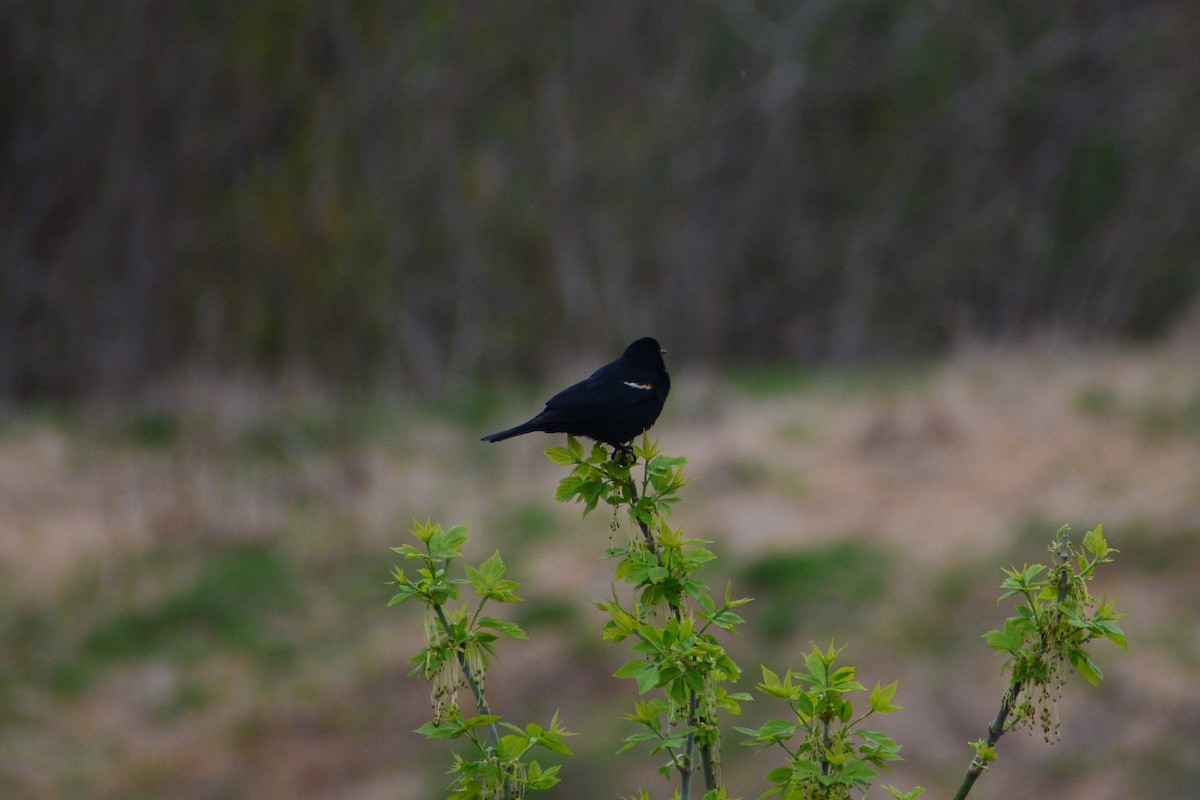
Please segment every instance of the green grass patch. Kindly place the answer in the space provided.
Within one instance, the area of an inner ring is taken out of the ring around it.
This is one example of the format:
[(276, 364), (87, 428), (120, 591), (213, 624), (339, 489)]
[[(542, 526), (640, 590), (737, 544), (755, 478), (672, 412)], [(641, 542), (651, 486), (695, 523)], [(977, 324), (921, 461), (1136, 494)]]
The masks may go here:
[[(996, 600), (998, 588), (1003, 578), (1001, 567), (1010, 564), (988, 557), (979, 557), (958, 562), (922, 579), (923, 591), (913, 601), (918, 604), (900, 618), (896, 632), (906, 651), (923, 658), (949, 657), (953, 659), (977, 646), (980, 635), (992, 625), (992, 620), (1002, 621), (1004, 614), (997, 610)], [(1042, 551), (1035, 548), (1028, 553), (1035, 558)]]
[(1119, 403), (1117, 394), (1111, 386), (1093, 383), (1082, 386), (1076, 391), (1073, 402), (1074, 409), (1085, 414), (1100, 416), (1110, 414), (1117, 410)]
[(178, 415), (168, 411), (146, 411), (137, 414), (128, 420), (124, 427), (123, 438), (136, 446), (151, 449), (168, 449), (176, 446), (180, 441), (183, 425)]
[[(432, 418), (458, 425), (471, 429), (482, 428), (495, 423), (505, 396), (489, 385), (478, 384), (446, 393), (431, 401), (422, 404), (421, 411)], [(530, 416), (542, 407), (540, 402), (530, 406), (530, 413), (525, 416)], [(489, 431), (482, 431), (481, 436)]]
[(815, 635), (814, 623), (819, 617), (821, 626), (837, 623), (856, 610), (880, 597), (886, 585), (888, 557), (883, 551), (858, 539), (846, 539), (800, 551), (769, 552), (744, 565), (740, 570), (741, 576), (748, 586), (747, 593), (755, 597), (755, 613), (746, 615), (765, 637), (778, 638), (797, 632)]
[(1178, 403), (1159, 398), (1149, 400), (1135, 412), (1135, 418), (1142, 435), (1152, 441), (1158, 441), (1175, 436), (1200, 437), (1200, 389)]
[[(166, 592), (150, 603), (104, 611), (91, 618), (86, 608), (58, 608), (23, 615), (5, 637), (27, 652), (26, 668), (36, 668), (37, 658), (28, 652), (35, 642), (50, 643), (64, 635), (54, 629), (53, 620), (68, 614), (82, 620), (86, 630), (73, 645), (57, 647), (62, 656), (46, 671), (52, 688), (69, 692), (85, 689), (97, 672), (111, 663), (164, 656), (183, 661), (194, 661), (217, 649), (237, 650), (273, 667), (290, 661), (296, 651), (275, 623), (301, 600), (299, 578), (278, 555), (265, 547), (243, 546), (206, 554), (192, 552), (185, 557), (205, 559), (184, 584)], [(168, 558), (166, 568), (185, 572), (176, 557)], [(73, 607), (81, 597), (65, 603)]]
[(580, 621), (580, 611), (576, 604), (569, 600), (548, 595), (542, 595), (527, 598), (516, 607), (516, 623), (527, 630), (534, 627), (541, 626), (567, 631), (577, 626)]
[(1123, 554), (1114, 566), (1118, 570), (1122, 568), (1130, 569), (1150, 575), (1164, 576), (1173, 575), (1172, 580), (1178, 580), (1180, 575), (1186, 576), (1193, 575), (1200, 566), (1200, 529), (1192, 528), (1164, 529), (1148, 520), (1135, 520), (1120, 526), (1106, 526), (1111, 544)]
[(353, 433), (350, 425), (331, 414), (309, 413), (293, 413), (266, 417), (249, 426), (239, 434), (233, 444), (234, 455), (270, 463), (290, 463), (309, 457), (327, 453), (353, 440)]
[(553, 507), (543, 502), (531, 500), (505, 509), (499, 514), (495, 524), (492, 528), (502, 543), (502, 548), (518, 547), (545, 539), (556, 530), (557, 522)]
[(289, 571), (275, 554), (260, 548), (241, 548), (220, 554), (207, 563), (192, 583), (169, 595), (153, 608), (119, 612), (94, 631), (83, 644), (86, 656), (102, 659), (139, 657), (159, 652), (178, 640), (199, 634), (214, 643), (255, 651), (263, 650), (266, 640), (261, 619), (265, 612), (295, 598), (295, 585)]
[(740, 489), (756, 489), (769, 485), (773, 477), (774, 462), (766, 458), (751, 455), (728, 459), (727, 468), (730, 477)]

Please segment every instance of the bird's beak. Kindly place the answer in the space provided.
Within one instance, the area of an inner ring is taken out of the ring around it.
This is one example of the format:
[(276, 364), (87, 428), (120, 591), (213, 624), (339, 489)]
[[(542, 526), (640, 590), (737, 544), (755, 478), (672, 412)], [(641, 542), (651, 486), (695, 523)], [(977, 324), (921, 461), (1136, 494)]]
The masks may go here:
[(660, 355), (664, 355), (668, 352), (667, 351), (664, 347), (664, 349), (660, 349)]

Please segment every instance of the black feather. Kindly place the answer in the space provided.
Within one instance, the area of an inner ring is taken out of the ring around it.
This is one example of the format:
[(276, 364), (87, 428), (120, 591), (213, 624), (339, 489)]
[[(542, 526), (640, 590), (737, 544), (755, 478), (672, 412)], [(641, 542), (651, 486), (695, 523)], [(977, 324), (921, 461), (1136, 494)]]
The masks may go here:
[(646, 337), (629, 344), (620, 358), (598, 369), (587, 378), (561, 391), (549, 399), (541, 413), (520, 425), (483, 437), (483, 441), (495, 442), (532, 432), (563, 433), (589, 438), (617, 447), (624, 445), (652, 426), (660, 414), (669, 391), (670, 381), (662, 356), (664, 352), (654, 338)]

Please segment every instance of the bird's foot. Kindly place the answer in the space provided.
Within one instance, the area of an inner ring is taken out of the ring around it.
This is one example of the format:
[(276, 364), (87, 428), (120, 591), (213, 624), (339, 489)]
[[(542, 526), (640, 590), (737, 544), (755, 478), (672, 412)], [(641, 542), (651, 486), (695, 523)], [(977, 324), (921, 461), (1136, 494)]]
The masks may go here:
[(631, 445), (627, 444), (614, 446), (611, 460), (621, 466), (632, 467), (636, 462), (636, 456)]

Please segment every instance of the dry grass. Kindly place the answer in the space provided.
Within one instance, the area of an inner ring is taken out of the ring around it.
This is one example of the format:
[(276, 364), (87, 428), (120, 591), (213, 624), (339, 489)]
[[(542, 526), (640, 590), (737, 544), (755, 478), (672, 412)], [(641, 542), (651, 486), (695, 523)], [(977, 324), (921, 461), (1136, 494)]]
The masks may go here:
[[(424, 797), (441, 785), (421, 760), (442, 763), (445, 753), (410, 736), (425, 711), (424, 688), (403, 677), (417, 621), (380, 608), (389, 551), (413, 515), (472, 524), (476, 553), (500, 547), (533, 604), (564, 595), (574, 615), (563, 628), (536, 627), (533, 644), (506, 646), (492, 685), (533, 712), (562, 706), (572, 729), (586, 729), (594, 710), (624, 707), (627, 689), (606, 678), (616, 656), (585, 636), (589, 602), (609, 592), (607, 566), (596, 561), (609, 535), (602, 511), (579, 526), (574, 508), (549, 507), (558, 472), (539, 455), (549, 438), (485, 446), (476, 434), (531, 409), (512, 407), (470, 427), (407, 408), (343, 409), (320, 393), (189, 383), (161, 391), (143, 410), (100, 410), (59, 422), (16, 420), (0, 440), (0, 563), (6, 605), (60, 632), (7, 627), (0, 774), (19, 798)], [(977, 636), (1003, 618), (991, 600), (1000, 565), (1036, 559), (1056, 526), (1104, 523), (1123, 560), (1103, 589), (1131, 611), (1129, 654), (1100, 653), (1110, 679), (1099, 693), (1073, 684), (1063, 704), (1064, 744), (1051, 748), (1015, 736), (1002, 742), (1002, 760), (976, 789), (982, 797), (1023, 796), (1051, 788), (1061, 798), (1147, 797), (1184, 787), (1200, 773), (1200, 753), (1179, 741), (1182, 726), (1200, 725), (1193, 701), (1200, 664), (1200, 643), (1192, 623), (1200, 600), (1189, 573), (1200, 556), (1200, 375), (1187, 348), (1068, 353), (1047, 347), (974, 352), (906, 373), (780, 374), (745, 391), (715, 376), (681, 374), (657, 434), (669, 452), (687, 454), (694, 480), (677, 515), (690, 533), (714, 540), (729, 574), (756, 557), (852, 537), (879, 547), (893, 560), (885, 600), (866, 608), (849, 655), (875, 681), (900, 677), (904, 712), (892, 729), (910, 758), (896, 779), (941, 788), (954, 781), (999, 699), (1000, 678)], [(211, 634), (192, 652), (187, 632), (170, 648), (98, 661), (72, 689), (35, 676), (85, 653), (89, 635), (125, 609), (151, 607), (199, 574), (188, 558), (249, 543), (279, 554), (302, 599), (281, 609), (267, 608), (260, 621), (291, 645), (281, 662)], [(793, 658), (806, 637), (802, 623), (794, 640), (743, 643), (744, 666)], [(725, 758), (742, 794), (753, 797), (763, 765), (730, 745)], [(582, 745), (604, 763), (614, 748)]]

